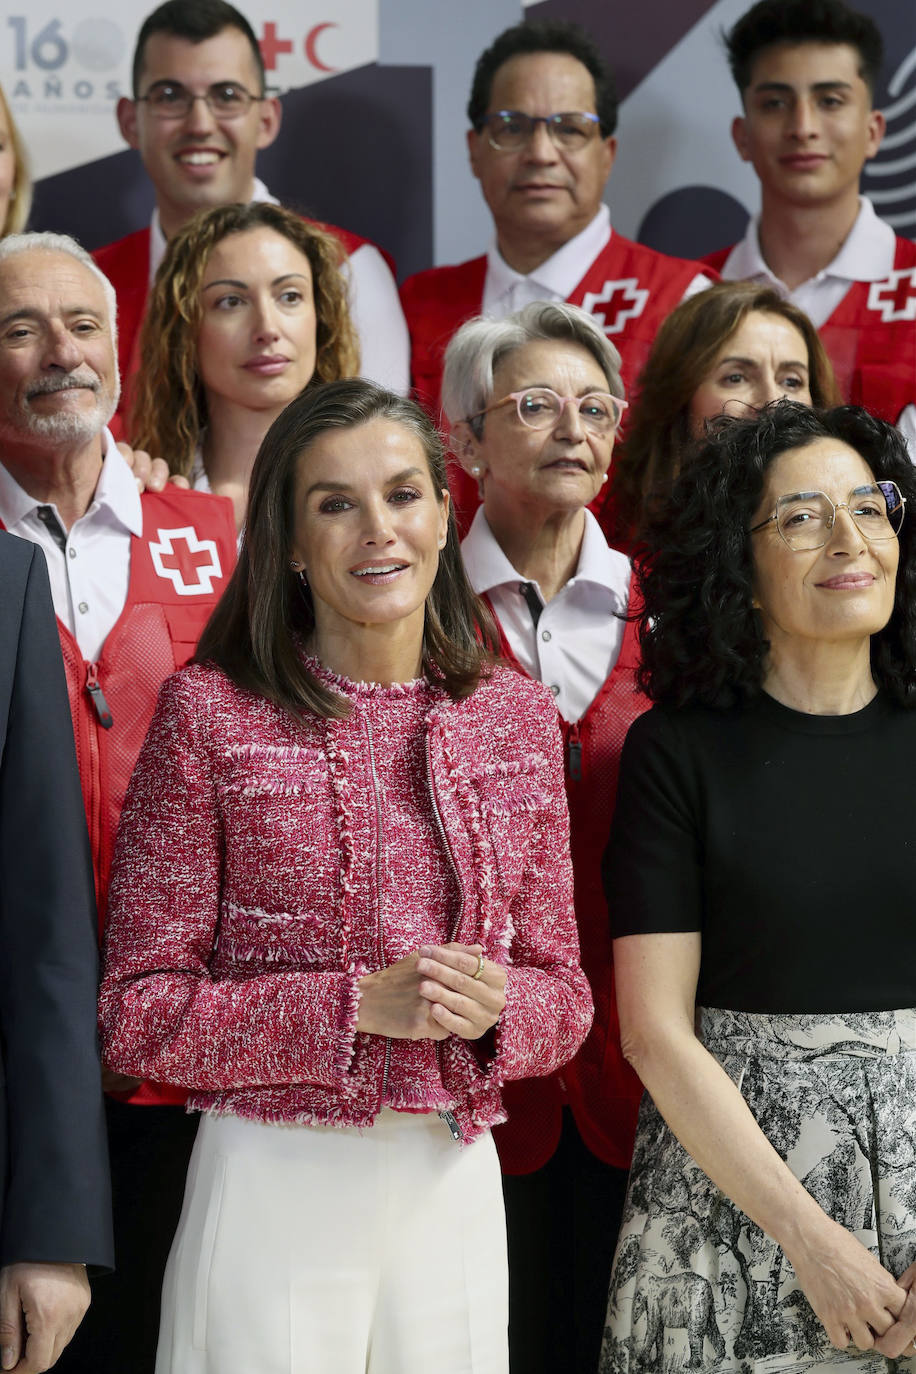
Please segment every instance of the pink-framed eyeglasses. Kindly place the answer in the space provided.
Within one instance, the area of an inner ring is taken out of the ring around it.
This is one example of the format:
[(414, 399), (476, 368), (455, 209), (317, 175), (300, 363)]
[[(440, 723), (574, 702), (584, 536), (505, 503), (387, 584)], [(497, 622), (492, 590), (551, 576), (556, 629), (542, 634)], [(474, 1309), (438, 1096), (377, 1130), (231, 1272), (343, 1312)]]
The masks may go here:
[(567, 405), (574, 405), (585, 429), (594, 434), (608, 435), (616, 432), (628, 402), (607, 392), (591, 392), (581, 396), (561, 396), (552, 389), (544, 387), (528, 389), (509, 394), (485, 408), (465, 418), (469, 422), (511, 402), (515, 403), (519, 419), (526, 427), (537, 430), (551, 428), (561, 419)]

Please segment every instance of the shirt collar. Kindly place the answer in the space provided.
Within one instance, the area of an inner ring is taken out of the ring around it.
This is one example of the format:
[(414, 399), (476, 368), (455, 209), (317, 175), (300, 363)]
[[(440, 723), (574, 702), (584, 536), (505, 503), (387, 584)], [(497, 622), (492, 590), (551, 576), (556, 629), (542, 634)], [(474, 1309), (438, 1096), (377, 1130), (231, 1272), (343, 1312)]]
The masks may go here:
[[(481, 506), (476, 513), (470, 529), (461, 546), (468, 576), (474, 590), (479, 596), (502, 585), (515, 585), (524, 580), (508, 559), (493, 534)], [(584, 534), (577, 567), (572, 580), (589, 582), (611, 592), (619, 599), (622, 589), (625, 596), (629, 581), (629, 561), (624, 554), (610, 548), (595, 517), (586, 508)]]
[[(149, 266), (149, 281), (152, 282), (165, 254), (167, 242), (161, 227), (158, 206), (153, 209), (150, 225)], [(279, 204), (278, 199), (270, 194), (269, 190), (263, 182), (255, 177), (251, 202), (265, 202), (273, 204)]]
[[(866, 197), (860, 197), (858, 214), (852, 228), (832, 262), (815, 279), (831, 277), (853, 282), (858, 281), (868, 282), (885, 280), (893, 268), (897, 239), (891, 226), (877, 216), (871, 203)], [(756, 216), (749, 223), (745, 236), (734, 248), (728, 259), (728, 274), (730, 279), (765, 279), (786, 294), (788, 289), (766, 264), (761, 251), (759, 233), (760, 217)]]
[(108, 428), (103, 431), (103, 462), (102, 471), (95, 491), (94, 504), (106, 507), (131, 534), (138, 536), (142, 534), (143, 525), (141, 497), (133, 473), (118, 449)]
[(530, 274), (517, 273), (503, 258), (494, 239), (487, 254), (488, 293), (495, 299), (500, 299), (507, 295), (516, 283), (523, 281), (535, 284), (543, 290), (548, 298), (567, 299), (582, 279), (585, 271), (607, 244), (611, 236), (610, 211), (603, 202), (592, 221)]
[[(142, 506), (136, 483), (130, 468), (119, 451), (109, 430), (105, 428), (101, 434), (103, 457), (102, 468), (90, 509), (104, 507), (132, 534), (139, 536), (142, 532)], [(43, 504), (28, 494), (13, 478), (6, 468), (0, 463), (0, 519), (8, 530), (17, 524)]]

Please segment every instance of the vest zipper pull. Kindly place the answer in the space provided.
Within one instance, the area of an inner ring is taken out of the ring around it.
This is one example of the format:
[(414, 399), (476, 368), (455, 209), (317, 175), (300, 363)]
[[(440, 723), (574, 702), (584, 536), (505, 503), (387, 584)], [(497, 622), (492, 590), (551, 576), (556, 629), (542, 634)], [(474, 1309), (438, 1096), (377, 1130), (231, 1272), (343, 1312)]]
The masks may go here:
[(105, 729), (110, 729), (113, 724), (113, 718), (109, 707), (98, 679), (98, 668), (96, 663), (88, 663), (87, 667), (86, 690), (90, 698), (100, 724)]
[(440, 1117), (445, 1123), (448, 1128), (453, 1140), (460, 1143), (463, 1139), (463, 1135), (458, 1121), (450, 1110), (445, 1110), (438, 1113)]
[(567, 745), (568, 767), (570, 781), (580, 781), (582, 777), (582, 744), (577, 732), (569, 735)]

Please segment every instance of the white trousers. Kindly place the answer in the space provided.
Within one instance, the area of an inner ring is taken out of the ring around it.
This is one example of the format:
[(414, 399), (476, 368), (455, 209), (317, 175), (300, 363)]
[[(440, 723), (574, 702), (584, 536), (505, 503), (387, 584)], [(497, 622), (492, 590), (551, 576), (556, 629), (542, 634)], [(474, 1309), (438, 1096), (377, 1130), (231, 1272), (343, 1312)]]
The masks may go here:
[(192, 1157), (182, 1214), (165, 1275), (156, 1374), (490, 1374), (507, 1374), (507, 1257), (499, 1163), (490, 1134), (460, 1149), (437, 1114), (401, 1114), (385, 1109), (370, 1130), (283, 1126), (204, 1115)]

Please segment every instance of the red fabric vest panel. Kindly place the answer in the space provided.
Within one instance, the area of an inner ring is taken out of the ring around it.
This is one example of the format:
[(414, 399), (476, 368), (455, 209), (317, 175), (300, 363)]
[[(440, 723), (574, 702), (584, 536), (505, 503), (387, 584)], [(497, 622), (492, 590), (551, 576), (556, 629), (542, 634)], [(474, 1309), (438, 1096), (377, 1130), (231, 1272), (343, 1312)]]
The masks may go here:
[[(633, 388), (661, 322), (682, 299), (692, 279), (705, 270), (701, 264), (666, 256), (614, 232), (568, 299), (593, 314), (621, 352), (623, 380), (628, 389)], [(431, 269), (407, 279), (402, 287), (401, 298), (411, 337), (411, 370), (414, 395), (439, 423), (443, 356), (449, 340), (461, 324), (481, 311), (488, 259), (483, 256), (458, 265)], [(466, 533), (480, 500), (476, 483), (454, 462), (448, 475), (461, 534)]]
[(906, 406), (916, 401), (916, 244), (898, 237), (893, 272), (882, 282), (855, 282), (819, 332), (833, 364), (843, 397), (851, 403), (861, 405), (894, 424)]
[[(107, 637), (97, 664), (87, 664), (70, 630), (58, 621), (91, 847), (101, 930), (104, 925), (109, 874), (117, 825), (127, 786), (152, 717), (162, 681), (191, 658), (201, 633), (234, 566), (237, 546), (232, 505), (226, 498), (168, 487), (164, 492), (142, 494), (143, 535), (131, 538), (128, 594), (123, 612)], [(183, 1102), (187, 1094), (176, 1088), (144, 1083), (129, 1100), (142, 1103)], [(99, 684), (111, 715), (111, 728), (103, 728), (86, 684), (90, 679)]]
[(720, 273), (728, 257), (733, 249), (734, 245), (730, 245), (707, 255), (702, 258), (702, 262), (705, 267), (713, 269), (716, 273)]
[[(595, 1018), (589, 1035), (574, 1059), (559, 1072), (547, 1077), (508, 1083), (502, 1089), (508, 1121), (493, 1130), (504, 1173), (525, 1174), (542, 1167), (552, 1156), (560, 1139), (562, 1106), (568, 1101), (581, 1136), (590, 1151), (606, 1163), (622, 1169), (629, 1168), (642, 1085), (622, 1056), (613, 979), (612, 940), (600, 869), (613, 815), (621, 750), (630, 724), (652, 704), (637, 689), (635, 679), (639, 658), (636, 625), (628, 621), (616, 665), (583, 717), (573, 725), (561, 720), (566, 748), (566, 787), (569, 806), (576, 909), (582, 967), (588, 976), (595, 1004)], [(504, 637), (502, 648), (507, 660), (518, 666)]]
[[(131, 401), (131, 381), (140, 368), (139, 341), (149, 288), (150, 246), (150, 231), (147, 227), (99, 249), (93, 253), (93, 259), (115, 288), (118, 308), (118, 360), (122, 392), (117, 412), (109, 426), (117, 439), (130, 438), (126, 433)], [(338, 239), (348, 256), (364, 245), (376, 246), (369, 240), (333, 225), (321, 223), (321, 227)], [(388, 253), (379, 248), (388, 265), (394, 275), (394, 262)]]
[(150, 250), (150, 231), (148, 227), (95, 251), (92, 258), (114, 287), (117, 301), (118, 347), (118, 363), (122, 389), (119, 405), (110, 427), (116, 438), (124, 438), (131, 397), (131, 379), (139, 369), (139, 358), (135, 356), (148, 293)]

